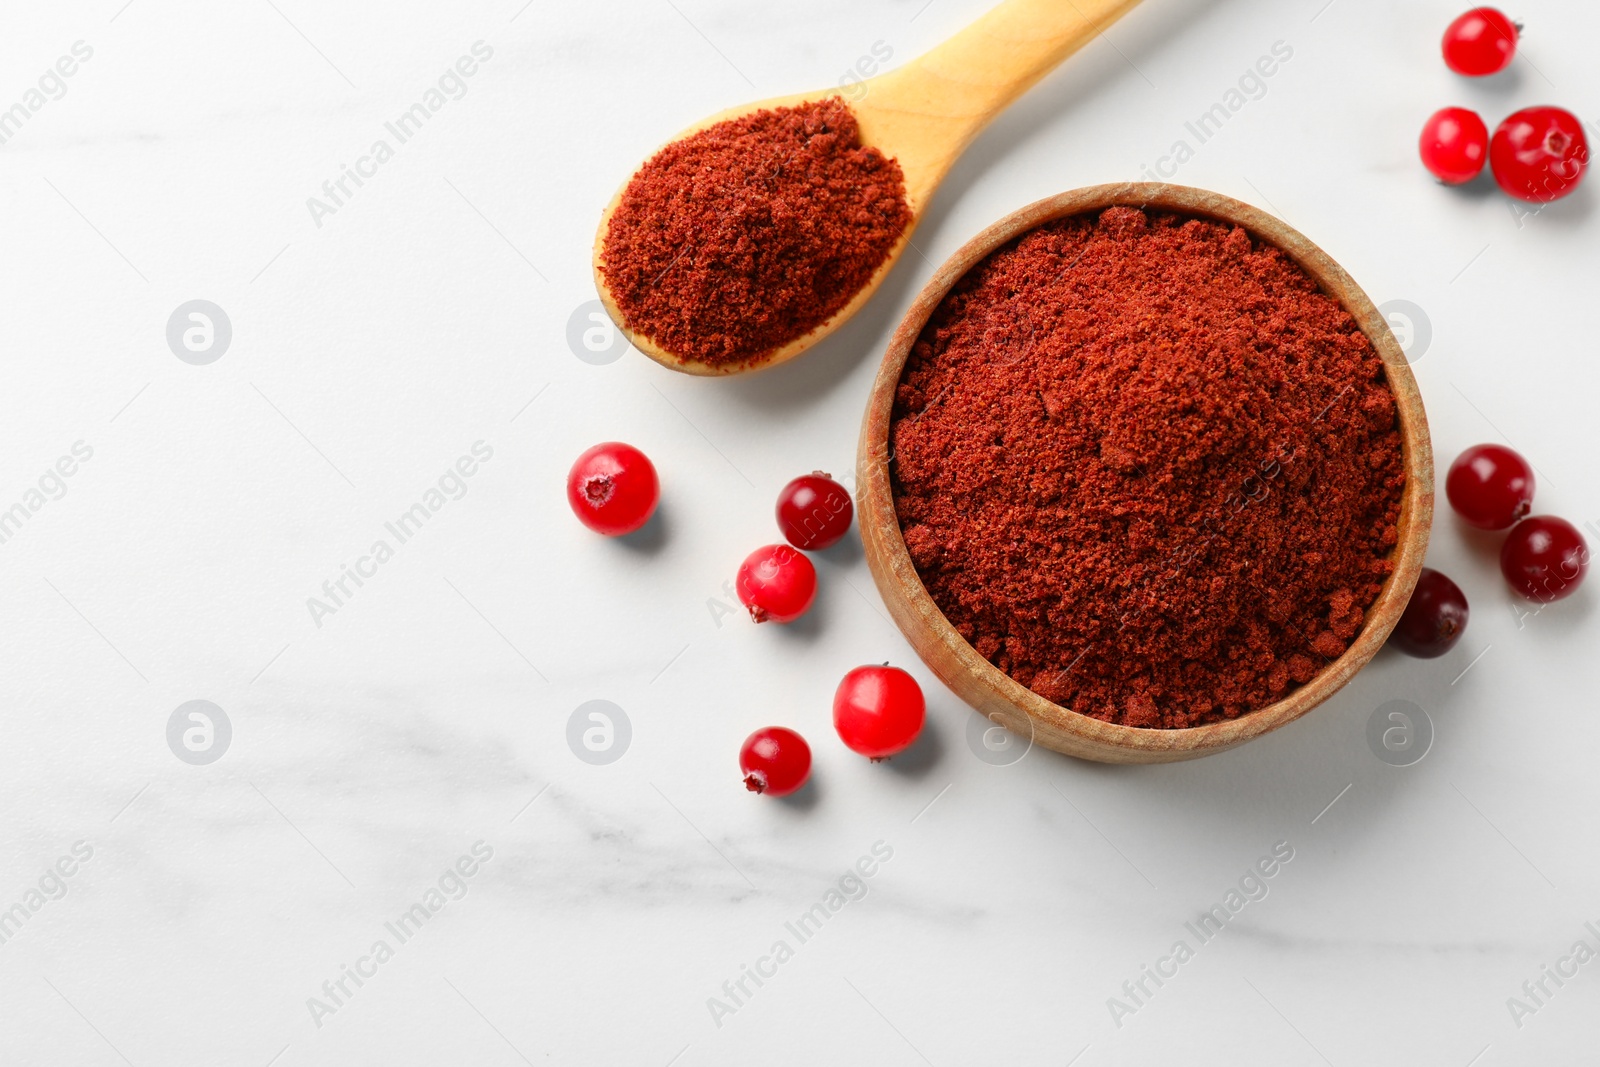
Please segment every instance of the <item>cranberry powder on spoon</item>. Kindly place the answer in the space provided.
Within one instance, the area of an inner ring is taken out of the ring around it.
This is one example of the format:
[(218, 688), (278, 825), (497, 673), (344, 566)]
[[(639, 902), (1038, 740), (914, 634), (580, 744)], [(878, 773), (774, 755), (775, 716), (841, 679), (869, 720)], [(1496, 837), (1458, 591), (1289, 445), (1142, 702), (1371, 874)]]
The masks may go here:
[(876, 149), (861, 146), (858, 122), (842, 99), (832, 98), (791, 108), (762, 110), (718, 123), (664, 147), (642, 167), (625, 188), (608, 225), (599, 268), (631, 332), (644, 335), (678, 357), (717, 366), (751, 363), (830, 320), (872, 277), (912, 222), (901, 167)]

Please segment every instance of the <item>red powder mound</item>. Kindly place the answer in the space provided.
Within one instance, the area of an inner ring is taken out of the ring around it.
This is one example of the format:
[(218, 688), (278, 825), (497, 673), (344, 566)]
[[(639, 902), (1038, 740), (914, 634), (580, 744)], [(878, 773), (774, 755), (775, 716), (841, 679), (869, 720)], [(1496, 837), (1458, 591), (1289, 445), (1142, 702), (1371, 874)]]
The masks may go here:
[(1346, 650), (1391, 568), (1404, 474), (1395, 405), (1376, 351), (1350, 316), (1282, 251), (1226, 224), (1118, 208), (1045, 225), (988, 256), (945, 297), (916, 342), (898, 388), (891, 433), (894, 500), (907, 547), (929, 593), (955, 628), (989, 661), (1048, 700), (1104, 720), (1140, 727), (1186, 727), (1235, 717), (1280, 699)]
[(631, 179), (609, 224), (599, 268), (631, 331), (648, 337), (671, 353), (726, 366), (753, 360), (827, 322), (871, 279), (911, 221), (901, 169), (894, 160), (860, 144), (858, 122), (841, 99), (757, 112), (717, 124), (663, 148)]

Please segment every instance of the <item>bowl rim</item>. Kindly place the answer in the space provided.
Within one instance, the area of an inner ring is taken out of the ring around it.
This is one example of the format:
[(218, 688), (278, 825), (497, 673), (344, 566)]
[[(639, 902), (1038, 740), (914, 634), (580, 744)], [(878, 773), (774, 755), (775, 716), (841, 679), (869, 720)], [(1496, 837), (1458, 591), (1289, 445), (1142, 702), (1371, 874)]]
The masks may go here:
[[(1384, 316), (1343, 268), (1309, 239), (1278, 218), (1241, 201), (1199, 188), (1157, 182), (1129, 182), (1080, 187), (1029, 204), (980, 231), (939, 267), (905, 313), (880, 363), (863, 419), (857, 459), (857, 503), (867, 564), (898, 626), (933, 672), (982, 714), (1032, 741), (1068, 754), (1106, 762), (1164, 762), (1224, 751), (1296, 720), (1337, 692), (1376, 654), (1400, 617), (1420, 574), (1433, 514), (1433, 462), (1426, 416), (1415, 378)], [(1379, 353), (1395, 401), (1406, 475), (1392, 571), (1369, 610), (1361, 631), (1344, 653), (1283, 699), (1228, 720), (1187, 728), (1143, 728), (1111, 723), (1064, 708), (1027, 689), (981, 656), (953, 627), (927, 593), (904, 544), (890, 488), (888, 439), (895, 393), (913, 344), (939, 303), (966, 273), (991, 253), (1023, 234), (1056, 219), (1098, 211), (1113, 206), (1148, 208), (1240, 225), (1254, 237), (1280, 247), (1351, 315)]]

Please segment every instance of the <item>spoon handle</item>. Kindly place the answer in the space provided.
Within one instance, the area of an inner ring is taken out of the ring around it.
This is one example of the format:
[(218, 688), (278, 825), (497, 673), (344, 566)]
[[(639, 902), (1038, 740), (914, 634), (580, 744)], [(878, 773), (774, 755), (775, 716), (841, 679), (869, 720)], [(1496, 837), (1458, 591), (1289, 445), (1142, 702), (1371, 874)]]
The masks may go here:
[(918, 211), (966, 145), (992, 118), (1068, 56), (1098, 36), (1102, 30), (1137, 4), (1139, 0), (1005, 0), (971, 25), (912, 62), (867, 82), (864, 98), (853, 106), (862, 123), (864, 141), (879, 145), (899, 159), (912, 181), (908, 194), (914, 211)]

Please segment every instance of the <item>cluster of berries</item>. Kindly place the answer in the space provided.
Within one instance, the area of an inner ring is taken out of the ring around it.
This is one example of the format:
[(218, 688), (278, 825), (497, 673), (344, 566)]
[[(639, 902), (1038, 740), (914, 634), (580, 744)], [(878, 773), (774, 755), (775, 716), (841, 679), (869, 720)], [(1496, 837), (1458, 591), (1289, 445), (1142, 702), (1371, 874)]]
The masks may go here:
[[(1585, 173), (1589, 152), (1581, 120), (1567, 110), (1549, 105), (1521, 109), (1502, 121), (1491, 136), (1483, 119), (1469, 108), (1448, 107), (1435, 112), (1425, 124), (1418, 144), (1424, 166), (1445, 185), (1463, 184), (1477, 178), (1487, 161), (1498, 185), (1507, 195), (1532, 203), (1549, 203), (1575, 190)], [(1497, 9), (1485, 7), (1466, 12), (1448, 26), (1442, 45), (1445, 62), (1452, 71), (1469, 77), (1484, 77), (1503, 71), (1513, 60), (1521, 29)]]
[[(1463, 451), (1452, 464), (1446, 477), (1446, 495), (1453, 509), (1469, 526), (1490, 531), (1510, 530), (1500, 550), (1500, 569), (1510, 588), (1524, 597), (1544, 605), (1566, 597), (1577, 591), (1587, 571), (1590, 550), (1580, 532), (1567, 520), (1554, 516), (1530, 516), (1536, 483), (1532, 466), (1515, 450), (1496, 444), (1478, 444)], [(1460, 588), (1444, 574), (1424, 567), (1410, 601), (1389, 641), (1407, 654), (1427, 658), (1442, 655), (1454, 645), (1466, 627), (1469, 606)]]
[[(805, 614), (816, 596), (816, 570), (804, 552), (826, 549), (847, 535), (853, 518), (853, 502), (844, 487), (825, 473), (818, 471), (791, 480), (779, 495), (775, 516), (787, 543), (762, 546), (745, 559), (737, 572), (736, 592), (755, 622), (789, 623)], [(833, 698), (833, 722), (846, 747), (877, 762), (907, 750), (919, 736), (925, 720), (925, 698), (913, 675), (886, 664), (860, 666), (846, 673)], [(654, 465), (638, 448), (619, 442), (604, 442), (583, 452), (569, 471), (567, 482), (568, 503), (583, 525), (605, 536), (624, 536), (644, 527), (656, 511), (661, 485)], [(800, 789), (810, 777), (811, 748), (797, 731), (777, 726), (755, 730), (741, 746), (739, 760), (745, 786), (754, 792), (783, 797)]]

